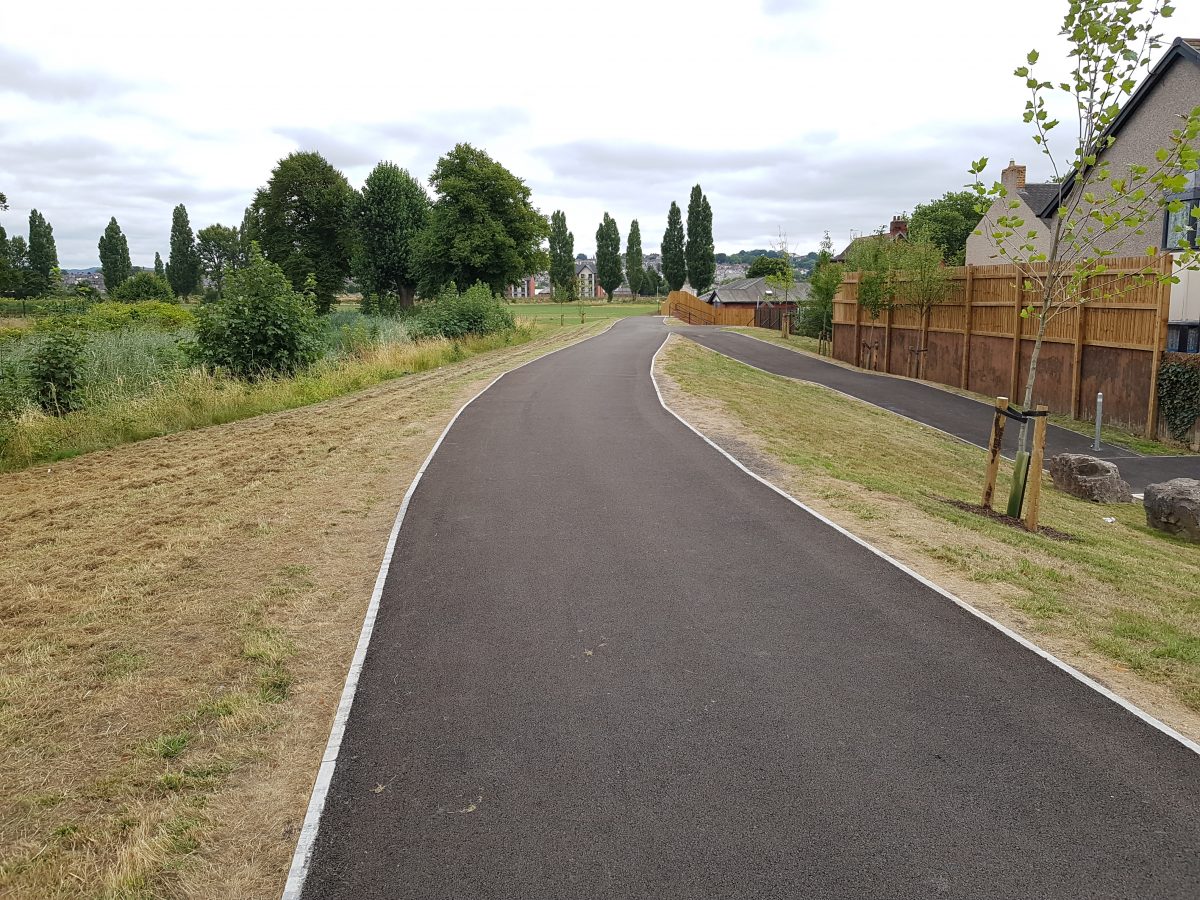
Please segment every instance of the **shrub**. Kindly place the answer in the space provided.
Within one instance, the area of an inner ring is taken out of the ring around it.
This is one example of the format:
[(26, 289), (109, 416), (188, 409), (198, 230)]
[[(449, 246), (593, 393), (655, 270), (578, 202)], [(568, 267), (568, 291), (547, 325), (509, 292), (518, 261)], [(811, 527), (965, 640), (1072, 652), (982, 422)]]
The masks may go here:
[(165, 278), (148, 271), (143, 271), (136, 274), (119, 284), (109, 295), (112, 300), (129, 303), (154, 300), (164, 302), (174, 302), (175, 296), (169, 284)]
[(197, 317), (195, 355), (204, 363), (225, 369), (240, 377), (256, 377), (273, 374), (291, 374), (320, 358), (320, 325), (312, 295), (296, 293), (281, 268), (263, 257), (256, 245), (252, 245), (249, 262), (245, 268), (229, 273), (223, 299), (201, 308)]
[(435, 302), (421, 305), (410, 330), (414, 337), (441, 337), (457, 339), (470, 335), (484, 335), (510, 330), (516, 326), (512, 312), (492, 294), (490, 288), (482, 282), (478, 282), (461, 294), (452, 286), (445, 288)]
[(47, 412), (60, 416), (81, 406), (81, 372), (84, 342), (82, 336), (71, 330), (61, 329), (48, 334), (34, 350), (28, 359), (27, 368), (28, 379), (32, 383), (38, 405)]
[(131, 303), (109, 301), (93, 305), (85, 313), (46, 317), (38, 321), (35, 326), (38, 330), (49, 331), (70, 328), (91, 332), (100, 331), (114, 331), (132, 327), (140, 327), (170, 332), (174, 332), (194, 324), (195, 318), (189, 311), (173, 303), (154, 301)]

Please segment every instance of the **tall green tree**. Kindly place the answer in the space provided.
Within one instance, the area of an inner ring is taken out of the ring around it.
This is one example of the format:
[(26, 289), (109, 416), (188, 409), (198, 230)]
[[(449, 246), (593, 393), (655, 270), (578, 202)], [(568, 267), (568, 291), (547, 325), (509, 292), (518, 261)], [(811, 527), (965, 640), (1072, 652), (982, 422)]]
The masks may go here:
[(165, 279), (165, 267), (160, 254), (157, 250), (155, 253), (154, 268), (154, 273), (156, 277), (163, 278)]
[(257, 190), (253, 203), (253, 240), (258, 240), (265, 257), (280, 267), (297, 292), (303, 290), (309, 274), (317, 280), (314, 292), (318, 312), (328, 312), (350, 273), (350, 265), (353, 246), (352, 211), (354, 192), (344, 175), (317, 152), (295, 152), (278, 162), (266, 186)]
[(746, 278), (754, 278), (785, 274), (786, 270), (791, 269), (791, 260), (763, 255), (755, 258), (748, 268), (746, 274)]
[(10, 243), (5, 229), (0, 225), (0, 295), (6, 294), (14, 290), (16, 271), (12, 264)]
[(173, 209), (170, 242), (170, 252), (166, 267), (166, 276), (176, 296), (185, 297), (197, 293), (201, 282), (201, 265), (194, 235), (185, 206), (181, 203)]
[(552, 213), (549, 235), (549, 274), (554, 292), (560, 299), (575, 299), (576, 290), (573, 234), (568, 230), (565, 214), (561, 209)]
[(383, 161), (378, 164), (368, 176), (354, 206), (354, 221), (357, 233), (357, 242), (351, 268), (365, 294), (395, 294), (402, 307), (412, 307), (419, 279), (415, 250), (416, 240), (427, 224), (431, 204), (423, 186), (405, 170), (391, 162)]
[(664, 285), (663, 279), (659, 272), (651, 267), (647, 266), (642, 274), (641, 283), (641, 289), (644, 295), (658, 297)]
[(132, 265), (126, 237), (122, 232), (114, 216), (112, 217), (99, 241), (98, 246), (103, 278), (106, 290), (111, 292), (122, 282), (132, 275)]
[(681, 211), (677, 203), (672, 201), (668, 214), (667, 225), (661, 245), (662, 273), (667, 287), (672, 291), (679, 291), (687, 279), (687, 265), (685, 253), (685, 236)]
[(641, 293), (644, 274), (643, 264), (644, 260), (639, 222), (634, 218), (631, 223), (626, 246), (625, 269), (627, 278), (632, 294), (636, 297)]
[(462, 142), (438, 161), (430, 181), (437, 195), (430, 214), (429, 223), (418, 240), (418, 264), (422, 274), (421, 291), (431, 297), (452, 281), (463, 289), (481, 280), (497, 294), (502, 294), (506, 287), (548, 267), (548, 255), (541, 245), (549, 234), (549, 222), (530, 202), (531, 192), (525, 182), (480, 150)]
[(832, 320), (834, 299), (842, 281), (843, 268), (841, 264), (832, 262), (832, 242), (828, 232), (825, 232), (810, 280), (810, 288), (806, 304), (800, 309), (799, 333), (810, 337), (829, 339), (832, 334)]
[(716, 266), (712, 227), (712, 211), (700, 185), (696, 184), (692, 189), (688, 205), (686, 247), (685, 251), (688, 281), (698, 293), (710, 287), (715, 279)]
[(941, 198), (933, 200), (926, 204), (918, 204), (911, 215), (909, 226), (909, 236), (921, 235), (939, 247), (947, 265), (964, 265), (966, 242), (980, 221), (981, 215), (976, 209), (978, 201), (973, 191), (945, 192)]
[(38, 210), (32, 209), (29, 215), (29, 228), (28, 249), (30, 274), (34, 282), (33, 287), (35, 295), (47, 294), (58, 279), (58, 260), (52, 227)]
[(242, 258), (242, 246), (239, 231), (236, 227), (228, 227), (217, 223), (201, 229), (197, 233), (197, 250), (204, 276), (211, 282), (219, 298), (224, 295), (225, 276), (229, 270), (239, 268)]
[(596, 233), (597, 252), (596, 259), (596, 280), (607, 294), (607, 300), (611, 302), (616, 289), (620, 287), (623, 277), (620, 253), (621, 247), (619, 231), (616, 223), (606, 211)]

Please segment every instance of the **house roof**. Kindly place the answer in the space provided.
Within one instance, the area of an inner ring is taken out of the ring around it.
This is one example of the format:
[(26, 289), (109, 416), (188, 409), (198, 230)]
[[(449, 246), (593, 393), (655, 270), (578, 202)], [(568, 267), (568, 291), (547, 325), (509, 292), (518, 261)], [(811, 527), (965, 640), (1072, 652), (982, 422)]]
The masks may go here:
[(880, 238), (891, 241), (895, 241), (898, 237), (907, 236), (902, 232), (884, 232), (886, 233), (865, 235), (855, 238), (838, 254), (832, 258), (831, 262), (845, 262), (852, 248), (861, 241), (868, 241), (875, 240)]
[[(1105, 136), (1117, 136), (1125, 123), (1151, 94), (1157, 85), (1176, 63), (1183, 62), (1200, 66), (1200, 39), (1186, 39), (1181, 37), (1175, 39), (1161, 58), (1156, 62), (1143, 82), (1138, 86), (1105, 132)], [(1058, 195), (1056, 190), (1053, 195), (1047, 198), (1040, 209), (1031, 203), (1030, 204), (1041, 219), (1049, 218), (1055, 213)], [(1069, 193), (1073, 185), (1075, 174), (1073, 170), (1064, 181), (1062, 188), (1064, 196)]]
[(576, 275), (581, 274), (586, 269), (594, 274), (595, 272), (595, 266), (589, 261), (579, 261), (575, 263), (575, 269)]
[(1028, 183), (1016, 193), (1043, 219), (1048, 218), (1057, 208), (1059, 202), (1060, 190), (1064, 186), (1057, 183), (1049, 182), (1045, 183)]
[[(767, 296), (767, 292), (773, 290), (767, 283), (765, 277), (742, 279), (718, 286), (706, 294), (702, 299), (709, 303), (719, 302), (723, 304), (757, 304), (764, 301), (779, 302), (782, 298)], [(799, 281), (789, 293), (789, 299), (799, 301), (807, 295), (808, 284)]]

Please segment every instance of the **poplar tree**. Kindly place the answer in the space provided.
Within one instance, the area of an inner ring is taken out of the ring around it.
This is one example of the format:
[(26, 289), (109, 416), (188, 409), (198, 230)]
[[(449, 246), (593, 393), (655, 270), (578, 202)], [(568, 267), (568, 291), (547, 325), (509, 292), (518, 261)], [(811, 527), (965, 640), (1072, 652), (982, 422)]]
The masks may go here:
[(620, 254), (620, 237), (616, 222), (606, 211), (596, 234), (597, 250), (597, 281), (607, 294), (607, 298), (610, 303), (614, 293), (621, 285), (623, 277)]
[(170, 253), (166, 268), (166, 276), (176, 296), (183, 297), (197, 293), (201, 282), (201, 270), (200, 259), (186, 209), (183, 204), (178, 204), (173, 211), (170, 244)]
[(155, 253), (154, 270), (155, 275), (160, 278), (165, 278), (165, 268), (160, 253), (156, 251)]
[(112, 217), (98, 243), (99, 254), (106, 291), (110, 292), (116, 289), (121, 283), (132, 275), (132, 266), (126, 237), (122, 232), (114, 216)]
[(669, 291), (679, 291), (687, 279), (687, 264), (685, 254), (685, 237), (681, 211), (676, 202), (672, 201), (668, 215), (667, 225), (661, 245), (662, 273)]
[(557, 295), (565, 299), (573, 299), (576, 292), (573, 234), (568, 230), (564, 211), (558, 210), (552, 213), (549, 238), (550, 269), (549, 273), (552, 286)]
[(631, 223), (627, 240), (625, 264), (625, 269), (632, 294), (636, 298), (641, 292), (644, 275), (643, 264), (644, 259), (641, 243), (640, 225), (635, 218)]
[(692, 189), (688, 206), (686, 247), (685, 252), (687, 277), (694, 290), (700, 292), (711, 286), (715, 278), (715, 256), (712, 229), (712, 213), (707, 198), (703, 193), (700, 185), (696, 184)]
[(29, 231), (28, 248), (29, 268), (35, 280), (34, 293), (45, 294), (57, 279), (58, 260), (52, 227), (38, 210), (32, 209), (29, 216)]

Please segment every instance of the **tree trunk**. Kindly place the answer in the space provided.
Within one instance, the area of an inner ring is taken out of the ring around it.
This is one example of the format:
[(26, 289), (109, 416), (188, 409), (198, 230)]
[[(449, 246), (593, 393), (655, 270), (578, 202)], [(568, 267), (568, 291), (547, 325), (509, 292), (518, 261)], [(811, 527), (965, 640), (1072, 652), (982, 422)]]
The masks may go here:
[[(1035, 382), (1039, 358), (1046, 326), (1046, 320), (1044, 315), (1039, 321), (1039, 328), (1035, 341), (1027, 374), (1027, 381), (1023, 397), (1022, 410), (1026, 411), (1032, 408), (1033, 391)], [(1027, 419), (1021, 426), (1018, 444), (1020, 449), (1024, 449), (1028, 431), (1029, 423)]]
[(400, 307), (405, 309), (410, 308), (414, 305), (415, 291), (411, 286), (401, 286), (398, 292)]

